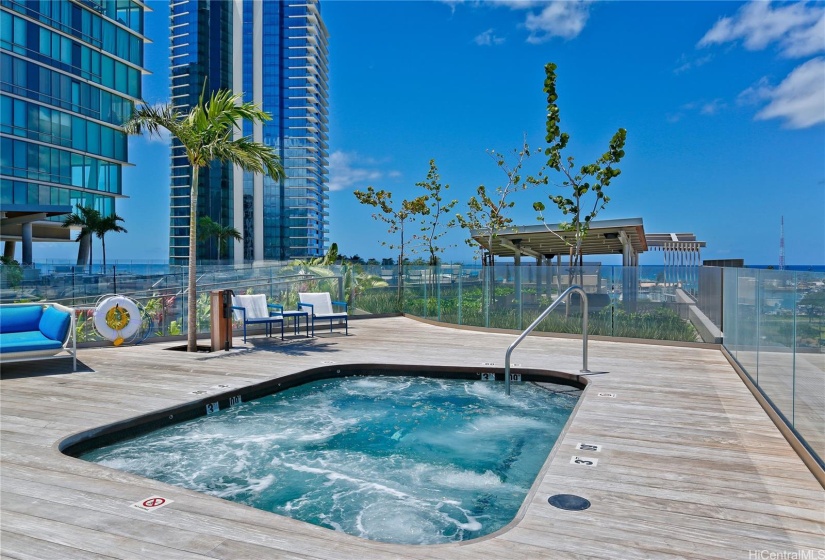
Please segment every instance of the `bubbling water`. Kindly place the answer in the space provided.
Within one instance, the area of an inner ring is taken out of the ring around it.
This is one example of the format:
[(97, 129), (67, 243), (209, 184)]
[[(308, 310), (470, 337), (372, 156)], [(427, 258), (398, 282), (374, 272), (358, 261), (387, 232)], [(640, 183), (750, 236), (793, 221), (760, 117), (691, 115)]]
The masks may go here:
[(412, 544), (432, 544), (466, 540), (494, 532), (512, 521), (576, 402), (578, 391), (555, 392), (530, 383), (514, 385), (511, 397), (504, 397), (499, 383), (419, 377), (342, 377), (317, 381), (88, 452), (83, 459), (376, 541)]

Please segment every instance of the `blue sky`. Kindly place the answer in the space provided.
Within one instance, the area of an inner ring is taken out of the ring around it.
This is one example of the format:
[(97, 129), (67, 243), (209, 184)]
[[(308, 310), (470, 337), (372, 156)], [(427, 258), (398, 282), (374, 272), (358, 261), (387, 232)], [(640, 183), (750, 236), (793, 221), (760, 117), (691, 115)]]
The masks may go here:
[[(370, 185), (392, 191), (395, 199), (417, 196), (415, 183), (424, 180), (432, 157), (460, 212), (479, 184), (495, 189), (504, 177), (485, 150), (509, 151), (519, 146), (525, 133), (532, 148), (542, 147), (545, 128), (544, 63), (556, 62), (562, 129), (572, 135), (568, 153), (581, 165), (601, 156), (618, 127), (627, 129), (626, 155), (620, 166), (622, 173), (608, 189), (612, 200), (597, 219), (643, 217), (646, 232), (693, 232), (708, 244), (702, 258), (744, 258), (747, 264), (777, 264), (781, 215), (785, 219), (786, 264), (825, 264), (825, 3), (456, 1), (446, 2), (322, 1), (322, 13), (330, 33), (330, 238), (344, 254), (380, 258), (394, 255), (378, 241), (388, 238), (385, 225), (371, 219), (371, 209), (359, 205), (352, 192)], [(136, 165), (125, 172), (124, 193), (131, 198), (117, 203), (129, 233), (107, 237), (108, 259), (166, 261), (168, 221), (168, 147), (136, 137), (130, 141), (130, 159)], [(145, 79), (144, 97), (150, 102), (165, 101), (168, 95), (168, 5), (150, 1), (154, 12), (147, 16), (147, 66), (153, 74)], [(512, 217), (520, 224), (538, 224), (531, 204), (559, 191), (555, 186), (516, 194)], [(448, 234), (446, 260), (471, 262), (473, 252), (463, 242), (466, 232), (457, 228)], [(74, 246), (58, 245), (59, 251), (36, 248), (35, 258), (73, 258)], [(661, 264), (661, 252), (641, 255), (641, 264)], [(545, 214), (549, 223), (562, 219), (552, 208)], [(530, 165), (536, 170), (544, 161), (536, 155)]]

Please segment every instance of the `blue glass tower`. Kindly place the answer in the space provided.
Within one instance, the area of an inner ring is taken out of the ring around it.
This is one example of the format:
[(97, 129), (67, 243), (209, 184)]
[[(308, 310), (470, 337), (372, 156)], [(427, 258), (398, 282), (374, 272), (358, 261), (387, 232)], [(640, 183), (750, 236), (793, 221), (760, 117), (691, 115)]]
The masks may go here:
[(144, 49), (143, 25), (145, 4), (138, 0), (1, 0), (0, 5), (0, 140), (2, 144), (2, 165), (0, 169), (0, 233), (7, 244), (5, 254), (14, 253), (14, 242), (23, 240), (23, 262), (31, 262), (31, 240), (66, 240), (70, 232), (60, 226), (61, 215), (71, 211), (75, 204), (92, 207), (107, 216), (115, 212), (115, 198), (122, 196), (121, 169), (127, 161), (127, 138), (120, 125), (131, 115), (134, 102), (141, 97)]
[[(237, 229), (244, 237), (230, 246), (228, 255), (221, 255), (216, 242), (198, 244), (199, 261), (226, 260), (241, 262), (313, 257), (322, 255), (326, 244), (328, 137), (328, 34), (321, 18), (318, 1), (184, 0), (171, 4), (171, 99), (178, 110), (186, 111), (196, 103), (202, 91), (227, 88), (244, 95), (244, 99), (258, 104), (273, 117), (271, 121), (253, 126), (247, 122), (239, 133), (276, 148), (287, 175), (279, 180), (247, 173), (228, 165), (214, 164), (199, 174), (198, 216), (208, 216), (221, 225)], [(188, 259), (190, 169), (181, 148), (173, 145), (171, 198), (170, 263), (183, 265)]]

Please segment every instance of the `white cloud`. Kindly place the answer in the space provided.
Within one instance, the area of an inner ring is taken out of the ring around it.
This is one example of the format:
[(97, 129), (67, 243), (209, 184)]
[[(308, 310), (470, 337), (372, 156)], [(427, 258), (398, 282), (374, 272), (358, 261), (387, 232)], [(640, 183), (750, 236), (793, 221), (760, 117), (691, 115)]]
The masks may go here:
[(502, 37), (495, 36), (494, 30), (492, 28), (483, 32), (476, 36), (473, 40), (477, 45), (482, 46), (490, 46), (503, 44), (506, 40)]
[(697, 46), (702, 47), (741, 40), (747, 50), (762, 50), (774, 43), (778, 44), (781, 54), (787, 57), (802, 57), (825, 52), (825, 7), (818, 3), (812, 5), (805, 2), (790, 4), (783, 4), (774, 9), (769, 2), (754, 0), (738, 10), (734, 16), (722, 18), (702, 37)]
[(691, 69), (700, 67), (706, 64), (712, 60), (714, 55), (712, 54), (708, 54), (703, 56), (697, 57), (692, 59), (685, 55), (681, 56), (678, 62), (679, 66), (673, 70), (674, 74), (681, 74), (681, 73)]
[(758, 84), (742, 92), (739, 97), (740, 101), (745, 103), (769, 100), (768, 104), (755, 115), (756, 120), (766, 120), (776, 118), (784, 119), (786, 128), (805, 128), (825, 122), (825, 58), (817, 57), (798, 66), (776, 87), (771, 87), (764, 77)]
[[(375, 166), (379, 163), (371, 158), (361, 157), (351, 152), (336, 151), (329, 155), (329, 187), (331, 191), (338, 191), (360, 186), (364, 186), (368, 183), (380, 180), (384, 177), (385, 173)], [(390, 176), (398, 172), (390, 171)]]
[[(454, 14), (458, 5), (468, 5), (474, 8), (486, 7), (499, 8), (507, 8), (514, 11), (528, 11), (522, 26), (529, 31), (527, 43), (538, 44), (544, 43), (555, 37), (571, 39), (579, 35), (583, 29), (589, 17), (589, 6), (593, 0), (439, 0), (449, 6)], [(474, 40), (477, 44), (483, 45), (500, 44), (505, 39), (493, 36), (489, 30), (477, 36)], [(488, 40), (492, 42), (483, 42)]]
[(536, 6), (543, 4), (543, 2), (539, 0), (489, 0), (490, 4), (498, 6), (504, 6), (513, 10), (526, 9), (530, 9)]
[(703, 103), (700, 109), (700, 113), (704, 115), (714, 115), (727, 106), (722, 99), (717, 98), (709, 102)]
[(537, 14), (532, 12), (527, 15), (525, 26), (530, 32), (527, 42), (534, 44), (540, 44), (548, 41), (554, 37), (569, 39), (575, 38), (583, 29), (589, 17), (589, 0), (552, 0)]

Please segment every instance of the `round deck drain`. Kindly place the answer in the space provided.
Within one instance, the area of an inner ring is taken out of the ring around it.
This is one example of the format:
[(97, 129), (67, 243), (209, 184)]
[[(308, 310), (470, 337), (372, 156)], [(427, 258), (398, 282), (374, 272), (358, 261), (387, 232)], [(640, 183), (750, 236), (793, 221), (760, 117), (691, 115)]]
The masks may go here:
[(591, 506), (591, 502), (583, 497), (569, 494), (557, 494), (559, 495), (554, 495), (548, 498), (548, 502), (555, 507), (565, 510), (576, 511), (581, 511), (587, 509)]

